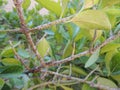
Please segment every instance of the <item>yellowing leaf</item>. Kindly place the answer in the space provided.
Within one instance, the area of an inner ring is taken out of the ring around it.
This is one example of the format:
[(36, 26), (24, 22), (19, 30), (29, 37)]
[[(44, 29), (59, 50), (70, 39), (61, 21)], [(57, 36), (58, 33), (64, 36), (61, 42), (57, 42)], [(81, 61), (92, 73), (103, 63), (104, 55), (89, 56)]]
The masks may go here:
[(108, 51), (114, 50), (120, 47), (120, 44), (116, 43), (110, 43), (106, 45), (101, 49), (101, 53), (110, 52)]
[(49, 10), (53, 12), (59, 16), (60, 16), (62, 10), (60, 5), (61, 4), (51, 0), (35, 0), (42, 5), (44, 7)]
[(98, 58), (100, 49), (99, 47), (91, 56), (88, 60), (85, 65), (86, 68), (90, 66), (96, 62)]
[(100, 77), (98, 78), (97, 79), (97, 83), (101, 85), (107, 86), (113, 88), (117, 88), (116, 84), (112, 81), (108, 79)]
[(48, 42), (45, 38), (44, 38), (40, 39), (40, 40), (37, 45), (37, 48), (39, 53), (43, 58), (46, 54), (50, 54), (51, 52), (51, 48)]
[(4, 60), (3, 58), (1, 62), (5, 65), (21, 65), (20, 61), (16, 60), (18, 59), (10, 58), (5, 58)]
[(111, 29), (111, 25), (107, 15), (103, 12), (99, 10), (87, 10), (79, 13), (74, 17), (73, 18), (71, 21), (74, 23), (78, 25), (82, 28), (88, 29), (92, 29), (103, 30), (101, 29), (110, 30)]

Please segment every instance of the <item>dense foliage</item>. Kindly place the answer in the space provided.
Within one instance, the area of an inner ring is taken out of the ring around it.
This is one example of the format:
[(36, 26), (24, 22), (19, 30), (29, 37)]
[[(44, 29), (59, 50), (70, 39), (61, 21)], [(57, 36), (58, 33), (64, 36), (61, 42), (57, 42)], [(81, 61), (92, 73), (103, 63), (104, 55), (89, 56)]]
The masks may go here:
[[(63, 21), (65, 22), (50, 27), (43, 30), (38, 30), (31, 32), (32, 39), (35, 44), (40, 55), (45, 62), (51, 62), (63, 60), (68, 57), (81, 53), (89, 49), (89, 52), (85, 55), (75, 58), (69, 62), (64, 63), (59, 65), (56, 65), (46, 68), (45, 69), (67, 75), (83, 79), (89, 74), (94, 71), (86, 80), (92, 80), (97, 76), (94, 82), (103, 85), (113, 88), (120, 88), (120, 39), (118, 38), (114, 40), (110, 39), (112, 41), (100, 47), (99, 46), (104, 42), (108, 42), (106, 38), (111, 38), (118, 34), (120, 27), (120, 0), (59, 0), (56, 2), (53, 0), (35, 0), (37, 3), (33, 9), (28, 9), (32, 2), (29, 0), (23, 0), (22, 9), (23, 7), (25, 22), (29, 28), (33, 28), (40, 25), (51, 22), (55, 20), (60, 19), (73, 15), (69, 20)], [(33, 90), (93, 90), (99, 90), (91, 86), (91, 87), (85, 83), (80, 83), (75, 80), (70, 80), (64, 77), (58, 77), (47, 73), (43, 79), (43, 73), (40, 72), (36, 73), (28, 73), (30, 74), (23, 73), (27, 70), (21, 62), (16, 56), (15, 51), (22, 59), (25, 65), (30, 68), (34, 68), (41, 65), (41, 62), (37, 58), (26, 38), (25, 34), (20, 32), (14, 32), (14, 30), (20, 28), (20, 20), (15, 6), (11, 12), (7, 12), (4, 10), (4, 6), (8, 1), (2, 0), (0, 2), (0, 90), (27, 90), (31, 87), (49, 81), (56, 82), (41, 86)], [(38, 14), (42, 8), (46, 8), (49, 13), (45, 15)], [(63, 83), (59, 83), (60, 79), (64, 81)]]

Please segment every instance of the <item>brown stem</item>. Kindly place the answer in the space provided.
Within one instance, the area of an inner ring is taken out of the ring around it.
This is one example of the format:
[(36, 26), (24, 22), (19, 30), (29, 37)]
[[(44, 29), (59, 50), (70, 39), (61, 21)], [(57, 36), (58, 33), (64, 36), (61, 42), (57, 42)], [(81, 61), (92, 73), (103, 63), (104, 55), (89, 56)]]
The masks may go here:
[(12, 48), (14, 53), (17, 58), (21, 63), (23, 65), (25, 66), (24, 67), (28, 70), (29, 70), (31, 69), (27, 66), (25, 64), (23, 61), (24, 61), (17, 53), (13, 46), (12, 42), (10, 40), (9, 42)]
[(43, 30), (50, 27), (55, 25), (61, 23), (65, 22), (69, 20), (73, 17), (73, 15), (68, 17), (67, 17), (57, 20), (56, 20), (52, 22), (41, 25), (38, 26), (29, 30), (29, 32), (32, 32), (38, 30)]
[(22, 0), (13, 0), (17, 10), (20, 21), (21, 29), (20, 29), (23, 34), (25, 34), (26, 38), (27, 38), (28, 42), (30, 45), (32, 49), (36, 55), (38, 59), (39, 60), (40, 60), (42, 65), (45, 66), (45, 64), (43, 60), (42, 60), (40, 55), (37, 50), (35, 45), (34, 45), (33, 41), (31, 37), (31, 35), (28, 31), (28, 29), (24, 19), (24, 17), (21, 5), (22, 5)]

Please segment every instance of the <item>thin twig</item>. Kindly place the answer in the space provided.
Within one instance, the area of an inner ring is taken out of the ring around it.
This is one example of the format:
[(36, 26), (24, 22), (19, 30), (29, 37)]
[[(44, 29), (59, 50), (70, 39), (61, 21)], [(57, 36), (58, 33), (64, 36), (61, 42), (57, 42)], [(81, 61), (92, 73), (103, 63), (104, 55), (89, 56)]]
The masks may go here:
[(76, 83), (75, 84), (80, 82), (73, 80), (66, 80), (68, 81), (64, 80), (59, 80), (61, 81), (51, 81), (40, 84), (35, 85), (29, 88), (28, 90), (31, 90), (41, 87), (48, 85), (53, 84), (57, 86), (60, 86), (56, 84), (60, 83), (58, 84), (64, 84), (72, 82)]
[(68, 21), (75, 15), (71, 15), (71, 16), (60, 19), (56, 20), (52, 22), (51, 22), (41, 25), (38, 26), (29, 30), (28, 32), (32, 32), (38, 30), (43, 30), (55, 25), (60, 24), (58, 23), (63, 23)]
[(30, 70), (30, 68), (26, 65), (25, 64), (23, 61), (24, 61), (17, 53), (12, 43), (12, 41), (9, 41), (10, 44), (14, 53), (17, 58), (21, 63), (27, 70)]
[(74, 80), (78, 81), (82, 83), (85, 83), (89, 85), (92, 85), (92, 87), (99, 88), (99, 89), (112, 90), (120, 90), (120, 88), (112, 88), (107, 86), (94, 83), (90, 81), (86, 81), (83, 79), (78, 78), (65, 75), (54, 72), (50, 71), (41, 70), (41, 72), (46, 72), (50, 74), (56, 75), (60, 77), (64, 77), (65, 78)]
[[(61, 64), (60, 64), (56, 72), (57, 74), (59, 72), (61, 68)], [(52, 81), (55, 81), (57, 77), (55, 74)]]
[(84, 80), (86, 80), (97, 70), (99, 66), (98, 66), (90, 72), (85, 78)]
[(0, 30), (0, 34), (2, 32), (7, 32), (11, 33), (16, 32), (20, 32), (20, 29), (12, 29), (14, 30), (10, 29), (12, 30)]

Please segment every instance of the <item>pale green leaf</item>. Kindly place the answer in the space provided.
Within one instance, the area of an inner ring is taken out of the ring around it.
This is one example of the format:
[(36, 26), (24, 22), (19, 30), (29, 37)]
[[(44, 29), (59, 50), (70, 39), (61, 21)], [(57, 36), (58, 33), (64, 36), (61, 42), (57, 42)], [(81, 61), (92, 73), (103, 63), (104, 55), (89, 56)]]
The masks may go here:
[(25, 10), (26, 9), (30, 6), (31, 2), (31, 0), (23, 0), (22, 6)]
[(116, 43), (110, 43), (106, 45), (101, 49), (101, 53), (110, 52), (108, 51), (114, 50), (120, 47), (120, 44)]
[(99, 56), (99, 54), (100, 48), (98, 48), (90, 57), (86, 63), (85, 64), (86, 69), (88, 67), (89, 67), (94, 64), (97, 60)]
[(4, 58), (4, 60), (3, 58), (1, 62), (5, 65), (21, 65), (20, 61), (16, 59), (12, 58)]
[(98, 78), (97, 79), (97, 83), (101, 85), (107, 86), (113, 88), (117, 88), (117, 86), (114, 82), (110, 80), (105, 78), (100, 77)]
[(44, 38), (40, 39), (40, 40), (37, 44), (37, 49), (42, 58), (46, 55), (49, 54), (51, 54), (51, 48), (48, 42), (45, 38)]
[(37, 2), (47, 9), (53, 12), (59, 16), (60, 16), (60, 15), (62, 11), (62, 7), (61, 9), (60, 3), (50, 0), (36, 0)]
[(73, 18), (71, 21), (76, 24), (82, 28), (89, 29), (89, 30), (92, 29), (103, 30), (101, 29), (110, 30), (111, 29), (111, 25), (107, 15), (102, 11), (98, 10), (87, 10), (79, 13), (74, 17)]
[(1, 77), (0, 79), (0, 90), (2, 90), (2, 86), (3, 87), (5, 83), (3, 79)]

